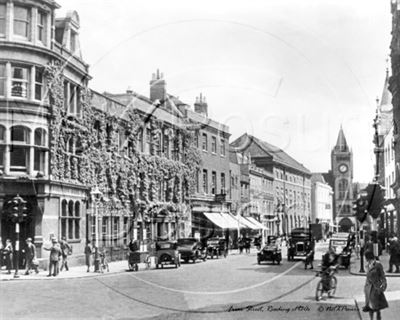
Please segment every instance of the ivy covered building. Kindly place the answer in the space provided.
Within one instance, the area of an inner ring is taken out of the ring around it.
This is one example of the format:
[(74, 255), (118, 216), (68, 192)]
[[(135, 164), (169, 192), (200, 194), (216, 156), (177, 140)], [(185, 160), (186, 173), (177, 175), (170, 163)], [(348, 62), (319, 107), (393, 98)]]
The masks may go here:
[[(190, 233), (190, 219), (189, 192), (195, 188), (196, 172), (201, 160), (198, 150), (193, 147), (194, 135), (177, 112), (169, 110), (140, 95), (130, 92), (120, 95), (99, 94), (88, 89), (89, 75), (88, 66), (82, 59), (79, 42), (79, 15), (75, 12), (69, 12), (65, 18), (55, 18), (55, 10), (60, 7), (52, 0), (0, 0), (0, 180), (1, 240), (8, 238), (15, 242), (14, 225), (8, 218), (8, 201), (18, 194), (28, 202), (29, 216), (21, 225), (21, 238), (33, 237), (39, 258), (43, 264), (47, 264), (48, 254), (43, 248), (51, 237), (66, 237), (73, 247), (72, 263), (83, 262), (83, 251), (86, 240), (100, 239), (99, 245), (107, 248), (114, 258), (122, 257), (124, 248), (131, 237), (141, 240), (151, 237), (165, 237), (172, 238)], [(96, 202), (91, 192), (98, 188), (102, 193)]]

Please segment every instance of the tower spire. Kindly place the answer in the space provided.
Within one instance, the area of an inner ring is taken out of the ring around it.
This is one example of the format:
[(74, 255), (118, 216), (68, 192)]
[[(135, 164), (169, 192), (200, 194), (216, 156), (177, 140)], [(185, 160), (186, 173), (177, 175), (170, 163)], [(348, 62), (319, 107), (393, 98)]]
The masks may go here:
[(342, 124), (341, 124), (337, 140), (336, 146), (334, 147), (335, 151), (346, 152), (350, 151), (349, 150), (349, 149), (344, 133), (343, 129)]

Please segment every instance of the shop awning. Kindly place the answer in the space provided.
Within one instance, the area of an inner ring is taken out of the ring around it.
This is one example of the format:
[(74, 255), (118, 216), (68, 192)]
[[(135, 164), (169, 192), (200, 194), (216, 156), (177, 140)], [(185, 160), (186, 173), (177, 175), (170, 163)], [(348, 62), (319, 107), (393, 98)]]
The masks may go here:
[(234, 229), (243, 228), (243, 225), (239, 223), (239, 222), (235, 217), (228, 213), (227, 213), (223, 215), (230, 227), (228, 228), (230, 229)]
[(240, 216), (238, 219), (241, 224), (242, 224), (244, 228), (247, 228), (253, 230), (258, 230), (260, 229), (253, 224), (253, 223), (248, 220), (246, 219), (248, 218), (242, 217)]
[(248, 220), (255, 225), (258, 229), (263, 230), (267, 230), (268, 228), (262, 224), (252, 217), (247, 217), (246, 219)]
[(228, 227), (228, 225), (225, 220), (220, 213), (218, 213), (204, 212), (204, 215), (212, 222), (219, 227), (223, 229), (227, 229)]

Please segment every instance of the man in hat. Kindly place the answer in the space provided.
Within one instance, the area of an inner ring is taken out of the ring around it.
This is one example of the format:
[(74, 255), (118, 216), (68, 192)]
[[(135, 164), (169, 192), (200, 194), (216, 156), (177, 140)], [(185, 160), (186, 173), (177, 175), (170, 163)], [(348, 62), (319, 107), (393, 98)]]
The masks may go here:
[(67, 271), (69, 270), (67, 262), (67, 258), (70, 253), (71, 249), (71, 247), (67, 241), (65, 236), (64, 236), (61, 238), (60, 245), (62, 252), (62, 258), (60, 270), (61, 272), (65, 266), (65, 270)]
[(25, 275), (29, 275), (31, 269), (32, 269), (37, 273), (35, 274), (39, 273), (38, 269), (38, 265), (36, 263), (36, 250), (35, 246), (32, 242), (32, 237), (31, 239), (30, 237), (26, 239), (26, 247), (25, 254), (26, 268)]
[(49, 262), (49, 272), (48, 277), (52, 276), (52, 268), (53, 270), (53, 276), (57, 276), (58, 275), (59, 267), (59, 260), (62, 253), (61, 254), (61, 249), (56, 238), (52, 238), (52, 246), (49, 248), (44, 248), (45, 250), (50, 251)]

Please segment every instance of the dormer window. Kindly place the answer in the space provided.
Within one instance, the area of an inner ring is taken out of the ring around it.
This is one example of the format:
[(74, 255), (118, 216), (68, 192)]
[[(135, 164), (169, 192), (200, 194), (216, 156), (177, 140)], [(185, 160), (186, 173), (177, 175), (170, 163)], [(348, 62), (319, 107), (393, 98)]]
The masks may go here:
[(27, 8), (19, 6), (14, 6), (14, 34), (21, 37), (28, 39), (29, 38), (30, 22), (31, 19), (30, 10)]

